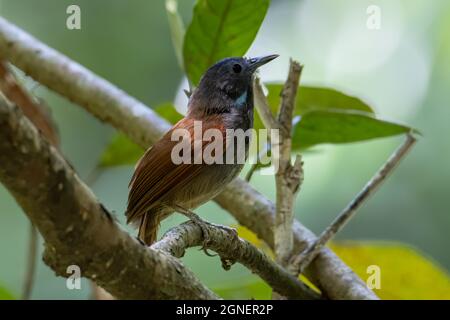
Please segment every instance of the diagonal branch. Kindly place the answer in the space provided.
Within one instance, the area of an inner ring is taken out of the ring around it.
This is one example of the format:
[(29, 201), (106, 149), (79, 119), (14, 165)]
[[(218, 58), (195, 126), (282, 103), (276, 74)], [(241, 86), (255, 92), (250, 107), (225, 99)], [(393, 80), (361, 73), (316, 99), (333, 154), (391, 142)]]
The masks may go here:
[(379, 187), (387, 178), (411, 149), (417, 140), (411, 134), (407, 134), (405, 141), (391, 156), (387, 161), (364, 187), (360, 192), (336, 218), (322, 233), (312, 246), (294, 258), (289, 269), (295, 274), (301, 274), (304, 270), (314, 259), (320, 251), (351, 219), (355, 215), (357, 211), (363, 204)]
[(253, 89), (255, 102), (255, 106), (258, 112), (265, 127), (270, 131), (270, 129), (279, 129), (278, 123), (274, 117), (271, 111), (266, 97), (263, 91), (262, 86), (258, 77), (256, 77), (253, 84)]
[(43, 139), (36, 129), (17, 107), (10, 106), (4, 99), (0, 99), (0, 176), (0, 180), (12, 194), (44, 238), (46, 247), (43, 260), (60, 276), (69, 276), (66, 271), (69, 265), (78, 265), (83, 276), (93, 280), (116, 297), (124, 299), (217, 299), (218, 297), (201, 283), (179, 260), (169, 255), (146, 248), (133, 239), (114, 222), (111, 216), (77, 175), (56, 149)]
[[(14, 64), (37, 81), (83, 107), (100, 119), (111, 124), (145, 149), (154, 142), (166, 131), (170, 128), (169, 124), (141, 103), (127, 95), (122, 91), (65, 56), (50, 48), (0, 17), (0, 55), (5, 57)], [(273, 247), (273, 233), (271, 227), (274, 222), (275, 211), (274, 204), (241, 179), (237, 179), (226, 187), (225, 191), (214, 199), (223, 208), (228, 211), (243, 225), (254, 231), (259, 237)], [(325, 247), (307, 270), (310, 278), (327, 296), (333, 299), (377, 299), (376, 295), (333, 253)], [(300, 252), (311, 245), (316, 239), (313, 233), (298, 222), (294, 220), (294, 252)]]
[(235, 262), (241, 263), (268, 283), (274, 290), (287, 297), (293, 299), (319, 299), (320, 296), (287, 271), (274, 262), (263, 253), (247, 241), (237, 237), (220, 228), (212, 226), (208, 226), (209, 239), (208, 243), (204, 244), (204, 240), (201, 228), (196, 224), (192, 222), (187, 222), (171, 229), (157, 243), (153, 244), (151, 248), (164, 251), (173, 255), (178, 258), (183, 256), (187, 248), (196, 246), (205, 245), (205, 248), (210, 249), (216, 252), (220, 255), (223, 266), (227, 271)]

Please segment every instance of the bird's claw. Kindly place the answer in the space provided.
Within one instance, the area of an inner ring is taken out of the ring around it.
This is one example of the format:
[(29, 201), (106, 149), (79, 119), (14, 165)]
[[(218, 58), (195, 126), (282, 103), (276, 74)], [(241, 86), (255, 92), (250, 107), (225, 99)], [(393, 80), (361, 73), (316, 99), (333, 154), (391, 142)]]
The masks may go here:
[(211, 237), (210, 237), (208, 228), (207, 226), (209, 223), (202, 220), (198, 220), (193, 222), (195, 223), (201, 228), (203, 236), (203, 243), (201, 248), (199, 249), (202, 250), (207, 256), (212, 257), (214, 257), (218, 255), (216, 254), (211, 254), (208, 250), (208, 245), (211, 241)]

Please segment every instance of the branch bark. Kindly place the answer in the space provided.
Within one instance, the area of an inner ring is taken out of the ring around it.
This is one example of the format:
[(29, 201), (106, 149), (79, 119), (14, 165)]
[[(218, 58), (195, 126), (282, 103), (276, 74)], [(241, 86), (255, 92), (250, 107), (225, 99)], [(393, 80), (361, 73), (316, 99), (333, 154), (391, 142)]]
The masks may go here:
[(291, 137), (293, 113), (302, 67), (297, 61), (290, 60), (290, 66), (288, 76), (283, 88), (281, 95), (281, 103), (278, 115), (278, 127), (280, 128), (279, 155), (279, 167), (275, 175), (276, 187), (276, 212), (274, 228), (274, 243), (277, 260), (280, 264), (287, 267), (293, 251), (293, 233), (292, 228), (294, 217), (293, 206), (296, 192), (297, 192), (303, 177), (301, 157), (298, 154), (293, 166), (291, 163), (291, 146), (292, 144)]
[[(0, 61), (0, 89), (7, 99), (18, 106), (27, 117), (43, 135), (55, 148), (59, 148), (59, 136), (57, 128), (50, 115), (50, 111), (47, 106), (30, 94), (20, 83), (11, 70), (10, 67), (6, 61)], [(22, 294), (22, 299), (27, 300), (31, 298), (34, 282), (36, 269), (39, 235), (34, 225), (30, 222), (28, 247), (27, 250), (27, 266), (24, 278), (24, 282)]]
[[(65, 56), (50, 48), (20, 29), (12, 25), (4, 19), (0, 17), (0, 56), (5, 57), (37, 81), (83, 107), (98, 118), (111, 124), (145, 149), (154, 142), (166, 131), (170, 128), (169, 124), (144, 105), (117, 88)], [(273, 247), (273, 234), (271, 227), (274, 222), (275, 209), (274, 204), (259, 193), (241, 179), (237, 179), (231, 183), (227, 187), (215, 200), (221, 207), (227, 210), (243, 225), (254, 231), (258, 236)], [(330, 299), (377, 299), (376, 295), (334, 254), (329, 249), (324, 248), (310, 266), (307, 273), (311, 279)], [(311, 245), (316, 239), (315, 235), (297, 221), (294, 221), (294, 252), (300, 252)]]
[(45, 239), (44, 261), (60, 276), (69, 276), (66, 272), (68, 266), (76, 264), (80, 267), (83, 276), (93, 280), (118, 298), (127, 299), (217, 299), (218, 297), (201, 283), (179, 260), (169, 255), (144, 247), (119, 228), (110, 215), (75, 173), (54, 147), (41, 137), (37, 130), (22, 113), (19, 109), (8, 104), (4, 99), (0, 100), (0, 180), (12, 194)]
[(151, 246), (152, 249), (164, 251), (178, 258), (183, 256), (186, 249), (191, 247), (205, 245), (207, 249), (210, 249), (218, 253), (221, 258), (224, 269), (228, 270), (237, 261), (245, 266), (251, 271), (259, 276), (265, 281), (277, 292), (291, 299), (319, 299), (320, 295), (315, 292), (269, 258), (262, 252), (248, 242), (240, 238), (235, 237), (225, 230), (217, 227), (209, 226), (208, 229), (210, 237), (208, 243), (204, 244), (204, 240), (201, 227), (190, 221), (171, 229), (163, 236), (161, 240)]

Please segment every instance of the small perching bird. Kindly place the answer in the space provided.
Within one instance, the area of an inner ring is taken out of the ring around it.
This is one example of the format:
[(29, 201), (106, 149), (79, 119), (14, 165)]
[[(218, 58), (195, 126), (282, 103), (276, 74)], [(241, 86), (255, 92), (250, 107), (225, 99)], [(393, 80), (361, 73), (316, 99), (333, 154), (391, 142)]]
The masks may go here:
[[(231, 163), (225, 160), (228, 149), (227, 135), (230, 130), (241, 129), (245, 131), (253, 127), (253, 92), (252, 87), (253, 75), (257, 68), (276, 58), (278, 54), (255, 58), (245, 58), (237, 57), (224, 59), (211, 66), (202, 77), (198, 86), (190, 97), (186, 116), (176, 124), (157, 142), (149, 148), (137, 164), (129, 186), (130, 188), (126, 215), (128, 223), (139, 225), (139, 239), (149, 246), (156, 241), (157, 233), (160, 222), (175, 211), (188, 216), (199, 224), (203, 223), (191, 210), (213, 198), (223, 190), (240, 172), (244, 164), (238, 161), (236, 151), (240, 147), (234, 148)], [(210, 130), (221, 135), (220, 148), (214, 150), (222, 150), (223, 154), (211, 154), (216, 159), (225, 159), (213, 163), (206, 161), (199, 161), (197, 151), (204, 152), (214, 140), (205, 141), (203, 135)], [(188, 155), (185, 148), (178, 152), (180, 140), (174, 139), (175, 133), (184, 131), (190, 140)], [(244, 151), (246, 160), (250, 143), (246, 139)], [(174, 156), (191, 159), (193, 161), (175, 161)], [(202, 135), (198, 138), (195, 133), (199, 123)]]

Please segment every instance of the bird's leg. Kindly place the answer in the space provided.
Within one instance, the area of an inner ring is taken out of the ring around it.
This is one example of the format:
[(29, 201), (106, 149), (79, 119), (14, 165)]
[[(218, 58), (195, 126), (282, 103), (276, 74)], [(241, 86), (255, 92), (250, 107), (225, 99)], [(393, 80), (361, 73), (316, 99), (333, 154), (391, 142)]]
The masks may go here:
[(214, 254), (212, 254), (208, 252), (207, 245), (210, 241), (210, 237), (209, 233), (208, 226), (211, 225), (210, 223), (205, 221), (192, 211), (179, 206), (173, 206), (174, 209), (178, 212), (186, 216), (187, 217), (201, 228), (203, 236), (204, 239), (202, 248), (201, 248), (207, 256), (217, 256)]
[(236, 229), (208, 222), (200, 218), (197, 214), (192, 211), (179, 206), (173, 206), (174, 210), (186, 216), (201, 228), (203, 234), (204, 240), (203, 245), (201, 249), (205, 252), (206, 255), (211, 256), (215, 256), (217, 255), (210, 254), (207, 250), (207, 244), (209, 243), (210, 239), (209, 231), (208, 227), (214, 227), (219, 228), (226, 231), (230, 233), (235, 237), (237, 237), (237, 233)]

